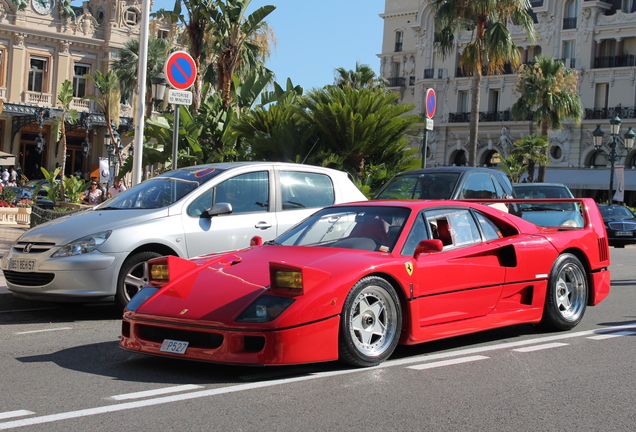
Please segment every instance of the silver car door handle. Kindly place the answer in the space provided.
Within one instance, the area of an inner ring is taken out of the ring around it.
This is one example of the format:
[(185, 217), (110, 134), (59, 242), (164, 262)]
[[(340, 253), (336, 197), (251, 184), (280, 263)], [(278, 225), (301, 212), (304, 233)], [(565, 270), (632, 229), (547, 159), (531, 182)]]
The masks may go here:
[(267, 229), (272, 227), (272, 224), (267, 222), (261, 221), (255, 225), (255, 228), (260, 229)]

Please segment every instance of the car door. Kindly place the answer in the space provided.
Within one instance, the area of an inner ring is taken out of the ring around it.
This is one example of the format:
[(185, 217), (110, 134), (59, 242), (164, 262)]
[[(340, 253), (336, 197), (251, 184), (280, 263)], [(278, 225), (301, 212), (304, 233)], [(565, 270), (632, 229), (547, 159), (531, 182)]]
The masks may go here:
[[(223, 181), (202, 193), (188, 205), (182, 215), (188, 254), (191, 257), (217, 252), (241, 249), (249, 246), (250, 240), (253, 236), (261, 236), (265, 242), (277, 237), (277, 221), (275, 212), (271, 211), (270, 204), (273, 187), (271, 180), (272, 173), (269, 169), (253, 172), (239, 174)], [(225, 202), (232, 204), (232, 214), (214, 216), (210, 218), (201, 216), (204, 210), (215, 204)]]
[(302, 220), (314, 213), (321, 208), (335, 203), (335, 195), (334, 181), (329, 175), (322, 173), (284, 169), (278, 172), (278, 202), (276, 206), (277, 210), (278, 232), (281, 234)]
[(425, 326), (467, 319), (489, 314), (496, 305), (500, 296), (505, 276), (505, 270), (499, 258), (499, 246), (494, 242), (484, 241), (476, 219), (469, 209), (450, 208), (425, 211), (421, 217), (430, 237), (440, 239), (444, 246), (442, 252), (429, 254), (420, 256), (416, 263), (417, 286), (414, 286), (414, 296), (420, 304), (418, 308), (420, 312), (419, 321), (420, 326)]

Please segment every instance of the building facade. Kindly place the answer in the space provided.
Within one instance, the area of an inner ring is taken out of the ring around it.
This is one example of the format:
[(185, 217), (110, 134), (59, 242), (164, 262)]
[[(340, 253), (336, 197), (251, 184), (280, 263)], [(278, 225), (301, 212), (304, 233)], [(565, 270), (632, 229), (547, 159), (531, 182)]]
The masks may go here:
[[(566, 122), (562, 130), (550, 131), (549, 152), (551, 160), (546, 173), (546, 181), (567, 184), (577, 197), (593, 197), (599, 201), (607, 201), (612, 159), (619, 175), (614, 180), (614, 190), (620, 180), (620, 171), (624, 172), (625, 203), (634, 205), (636, 198), (636, 149), (625, 149), (623, 136), (630, 126), (636, 130), (636, 2), (631, 0), (595, 1), (571, 0), (532, 0), (531, 13), (535, 21), (536, 39), (531, 41), (520, 27), (510, 26), (514, 40), (520, 51), (522, 62), (529, 63), (538, 55), (561, 59), (567, 68), (575, 68), (579, 74), (579, 88), (584, 114), (580, 123)], [(464, 74), (459, 66), (459, 55), (471, 38), (468, 32), (457, 36), (454, 51), (445, 58), (434, 42), (434, 12), (428, 0), (385, 0), (383, 45), (380, 57), (380, 74), (388, 79), (391, 89), (401, 95), (401, 101), (416, 105), (413, 113), (424, 115), (427, 89), (434, 89), (437, 101), (433, 129), (426, 134), (426, 166), (466, 165), (472, 78)], [(515, 94), (516, 72), (508, 67), (502, 74), (483, 76), (481, 84), (480, 115), (477, 162), (481, 166), (496, 166), (502, 157), (507, 157), (514, 142), (529, 134), (539, 132), (533, 122), (512, 120), (510, 108), (520, 95)], [(592, 133), (598, 125), (605, 131), (602, 148), (594, 147)], [(617, 137), (610, 136), (610, 120), (616, 116), (623, 121)], [(412, 145), (422, 148), (422, 139), (413, 139)]]
[[(91, 81), (85, 78), (84, 74), (106, 73), (126, 41), (139, 36), (142, 7), (141, 0), (92, 0), (83, 2), (81, 7), (70, 6), (71, 0), (0, 0), (0, 151), (9, 154), (0, 159), (1, 166), (13, 165), (20, 166), (28, 179), (41, 177), (40, 166), (52, 171), (66, 158), (66, 176), (80, 171), (87, 177), (98, 172), (100, 157), (109, 157), (104, 138), (106, 129), (103, 115), (94, 102), (83, 97), (96, 93)], [(52, 123), (62, 115), (57, 98), (60, 85), (67, 79), (73, 83), (74, 98), (71, 107), (80, 112), (79, 122), (66, 124), (67, 151), (64, 155), (60, 144), (52, 134)], [(125, 131), (132, 130), (132, 108), (127, 102), (121, 105), (121, 120), (119, 131), (123, 146), (128, 145), (132, 138), (124, 136)], [(168, 37), (172, 31), (153, 21), (150, 34), (161, 37)]]

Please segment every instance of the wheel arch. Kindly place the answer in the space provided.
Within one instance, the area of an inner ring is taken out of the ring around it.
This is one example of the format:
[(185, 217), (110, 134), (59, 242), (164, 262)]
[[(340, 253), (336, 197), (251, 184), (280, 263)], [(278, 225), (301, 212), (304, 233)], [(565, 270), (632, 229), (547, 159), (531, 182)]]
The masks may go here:
[(397, 295), (400, 302), (400, 306), (402, 314), (402, 333), (409, 330), (410, 326), (405, 325), (410, 321), (411, 317), (409, 304), (407, 296), (405, 289), (402, 285), (395, 277), (388, 273), (382, 272), (376, 272), (365, 275), (364, 277), (372, 276), (376, 276), (382, 278), (392, 285)]
[(154, 252), (158, 253), (162, 255), (170, 255), (179, 256), (179, 254), (172, 248), (163, 244), (159, 243), (150, 243), (139, 246), (131, 251), (127, 256), (127, 258), (136, 254), (143, 252)]
[(580, 261), (584, 268), (588, 285), (588, 294), (587, 305), (590, 306), (594, 304), (594, 292), (593, 279), (591, 276), (591, 266), (589, 261), (585, 253), (581, 249), (577, 248), (570, 248), (561, 252), (560, 255), (567, 253), (573, 255)]

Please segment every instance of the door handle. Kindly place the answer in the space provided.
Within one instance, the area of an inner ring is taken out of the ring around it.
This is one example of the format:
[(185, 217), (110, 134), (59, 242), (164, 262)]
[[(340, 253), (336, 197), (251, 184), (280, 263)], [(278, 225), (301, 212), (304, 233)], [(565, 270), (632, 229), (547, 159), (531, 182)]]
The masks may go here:
[(261, 221), (255, 225), (255, 228), (260, 229), (267, 229), (272, 227), (272, 224), (264, 221)]

